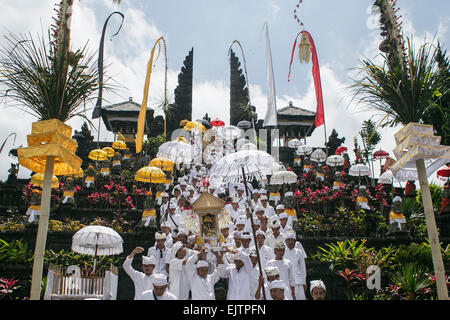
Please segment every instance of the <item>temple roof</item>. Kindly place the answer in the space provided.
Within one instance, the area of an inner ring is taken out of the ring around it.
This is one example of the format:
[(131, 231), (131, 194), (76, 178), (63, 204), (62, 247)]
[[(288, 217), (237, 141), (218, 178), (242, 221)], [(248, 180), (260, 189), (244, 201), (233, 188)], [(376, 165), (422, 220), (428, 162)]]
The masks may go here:
[(292, 101), (291, 103), (290, 101), (288, 106), (277, 110), (277, 115), (280, 116), (296, 116), (311, 117), (315, 117), (315, 112), (311, 111), (301, 108), (293, 106)]
[[(140, 110), (141, 104), (134, 102), (131, 97), (128, 101), (111, 105), (105, 106), (102, 107), (102, 109), (108, 112), (112, 111), (113, 112), (139, 112)], [(154, 110), (150, 107), (147, 107), (147, 110)]]
[[(103, 106), (102, 109), (101, 116), (105, 125), (106, 129), (113, 132), (120, 132), (129, 134), (137, 132), (137, 123), (140, 110), (141, 104), (134, 102), (131, 97), (129, 100), (124, 102), (106, 106)], [(146, 119), (145, 123), (146, 131), (149, 127), (149, 123), (153, 120), (154, 108), (147, 107)]]

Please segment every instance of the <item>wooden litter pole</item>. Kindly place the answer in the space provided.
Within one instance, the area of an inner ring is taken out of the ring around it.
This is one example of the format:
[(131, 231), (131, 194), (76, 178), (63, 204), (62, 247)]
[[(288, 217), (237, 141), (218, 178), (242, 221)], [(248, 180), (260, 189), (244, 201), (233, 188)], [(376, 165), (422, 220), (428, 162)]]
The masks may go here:
[[(243, 180), (245, 187), (247, 202), (249, 206), (251, 225), (253, 237), (254, 240), (258, 263), (261, 278), (262, 276), (263, 278), (262, 268), (261, 264), (259, 251), (258, 246), (256, 240), (256, 234), (254, 228), (253, 213), (251, 210), (251, 205), (250, 201), (248, 188), (246, 179), (245, 174), (244, 167), (242, 167)], [(265, 289), (263, 285), (262, 290), (263, 296), (263, 300), (267, 300), (266, 298)]]
[(432, 257), (436, 281), (438, 300), (448, 300), (448, 291), (445, 279), (445, 271), (442, 256), (436, 225), (433, 206), (424, 161), (423, 159), (418, 159), (416, 162), (417, 171), (419, 180), (423, 203), (428, 236), (431, 248)]
[(34, 255), (31, 290), (30, 297), (31, 300), (40, 300), (41, 284), (42, 279), (44, 258), (47, 235), (49, 217), (51, 194), (51, 183), (53, 175), (54, 161), (54, 156), (47, 156), (46, 161), (46, 165), (44, 173), (43, 189), (41, 201), (40, 214), (37, 234)]

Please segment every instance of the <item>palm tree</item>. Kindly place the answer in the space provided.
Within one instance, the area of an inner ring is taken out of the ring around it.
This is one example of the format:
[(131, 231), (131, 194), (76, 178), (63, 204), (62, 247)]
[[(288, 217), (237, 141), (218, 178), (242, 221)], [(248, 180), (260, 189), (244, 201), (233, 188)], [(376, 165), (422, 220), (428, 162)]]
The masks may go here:
[[(360, 77), (351, 87), (354, 92), (354, 99), (359, 103), (365, 104), (369, 110), (377, 112), (383, 116), (380, 125), (394, 127), (400, 124), (406, 125), (411, 122), (432, 124), (428, 115), (433, 105), (440, 105), (441, 101), (449, 96), (448, 85), (448, 77), (443, 77), (438, 67), (434, 62), (438, 53), (431, 44), (423, 44), (416, 54), (412, 41), (408, 41), (407, 58), (403, 61), (397, 61), (393, 67), (389, 64), (386, 55), (383, 65), (379, 65), (368, 59), (361, 60)], [(444, 116), (449, 117), (448, 113)]]
[[(351, 87), (354, 91), (354, 98), (359, 103), (363, 103), (370, 109), (382, 115), (380, 125), (394, 127), (400, 124), (419, 123), (433, 124), (435, 119), (444, 125), (433, 127), (439, 136), (444, 136), (448, 131), (449, 115), (448, 104), (442, 104), (443, 101), (448, 101), (448, 69), (439, 68), (435, 62), (438, 52), (432, 44), (423, 44), (416, 53), (410, 40), (408, 40), (406, 59), (400, 60), (388, 60), (386, 55), (384, 63), (380, 66), (367, 59), (361, 61), (361, 79), (357, 80)], [(424, 201), (424, 208), (428, 233), (432, 249), (439, 299), (448, 299), (448, 293), (446, 289), (444, 268), (441, 253), (439, 249), (439, 241), (429, 188), (423, 159), (416, 162), (418, 174)], [(443, 107), (448, 108), (440, 115), (435, 112)]]
[[(86, 46), (74, 52), (70, 51), (70, 25), (73, 0), (63, 0), (58, 4), (57, 17), (54, 25), (50, 27), (48, 36), (49, 44), (45, 43), (44, 37), (40, 37), (39, 42), (35, 42), (32, 37), (11, 35), (6, 37), (7, 43), (0, 51), (0, 84), (6, 88), (5, 95), (23, 106), (25, 111), (42, 120), (56, 119), (64, 122), (76, 116), (81, 116), (89, 121), (81, 111), (81, 107), (91, 99), (98, 86), (98, 71), (92, 63), (93, 56), (86, 56)], [(46, 156), (43, 193), (41, 203), (41, 211), (34, 255), (31, 293), (30, 298), (37, 301), (40, 297), (40, 289), (50, 206), (51, 186), (51, 180), (55, 158), (51, 156)]]

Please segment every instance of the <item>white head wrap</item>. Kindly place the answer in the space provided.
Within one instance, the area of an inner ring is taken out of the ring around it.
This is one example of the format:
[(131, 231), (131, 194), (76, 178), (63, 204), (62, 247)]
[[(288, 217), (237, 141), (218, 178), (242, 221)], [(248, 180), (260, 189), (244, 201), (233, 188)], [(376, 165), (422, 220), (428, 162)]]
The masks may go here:
[(286, 236), (285, 234), (286, 239), (296, 239), (296, 233), (292, 231), (286, 232)]
[[(155, 240), (159, 240), (166, 239), (166, 234), (163, 232), (158, 232), (156, 233), (155, 234)], [(163, 226), (162, 224), (161, 226)]]
[(147, 265), (156, 265), (156, 258), (152, 255), (148, 256), (142, 256), (142, 264)]
[(311, 293), (314, 288), (321, 288), (326, 291), (326, 287), (323, 281), (321, 280), (312, 280), (314, 281), (310, 281), (310, 291)]
[(269, 289), (284, 289), (285, 287), (284, 282), (281, 280), (275, 280), (270, 282), (269, 283)]
[(255, 233), (256, 237), (258, 235), (263, 235), (265, 238), (266, 236), (265, 232), (260, 229), (258, 229)]
[(287, 213), (285, 212), (283, 212), (279, 214), (279, 219), (287, 219), (288, 217)]
[(154, 276), (153, 285), (158, 286), (164, 286), (168, 284), (166, 275), (160, 274), (155, 273)]
[(281, 241), (276, 241), (275, 246), (274, 244), (274, 249), (285, 249), (286, 247), (285, 243)]
[(285, 208), (283, 204), (279, 204), (276, 206), (276, 210), (280, 210), (280, 209), (284, 210)]
[(203, 260), (199, 260), (197, 263), (197, 268), (206, 267), (208, 267), (209, 266), (207, 261)]
[(278, 267), (274, 266), (269, 266), (271, 267), (266, 267), (264, 270), (267, 276), (274, 276), (279, 275), (279, 271)]

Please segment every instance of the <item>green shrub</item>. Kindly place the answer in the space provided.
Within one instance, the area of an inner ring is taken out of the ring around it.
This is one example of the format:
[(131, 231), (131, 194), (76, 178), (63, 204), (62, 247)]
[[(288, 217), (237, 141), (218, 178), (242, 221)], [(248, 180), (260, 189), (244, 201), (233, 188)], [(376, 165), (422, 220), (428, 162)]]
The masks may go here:
[(0, 264), (27, 264), (33, 260), (33, 255), (34, 255), (33, 251), (28, 249), (27, 243), (23, 243), (23, 239), (15, 240), (11, 241), (13, 242), (8, 242), (0, 238)]

